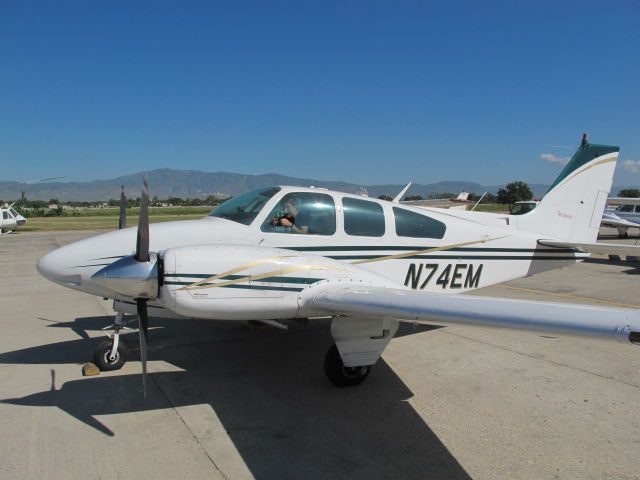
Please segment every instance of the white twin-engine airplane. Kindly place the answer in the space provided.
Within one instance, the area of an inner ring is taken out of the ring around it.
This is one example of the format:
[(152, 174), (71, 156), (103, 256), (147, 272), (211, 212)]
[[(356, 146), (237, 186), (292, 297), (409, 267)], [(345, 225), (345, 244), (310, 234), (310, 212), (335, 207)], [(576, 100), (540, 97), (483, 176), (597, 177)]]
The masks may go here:
[(143, 381), (146, 373), (148, 315), (219, 320), (257, 320), (284, 327), (278, 320), (332, 317), (331, 331), (335, 344), (329, 348), (324, 364), (327, 377), (338, 386), (356, 385), (364, 380), (398, 329), (399, 321), (505, 327), (598, 337), (640, 344), (640, 312), (636, 310), (514, 300), (457, 294), (579, 262), (593, 252), (639, 255), (637, 247), (595, 243), (620, 148), (588, 143), (585, 134), (581, 146), (537, 207), (531, 212), (518, 216), (413, 207), (398, 203), (314, 188), (282, 187), (262, 188), (228, 200), (201, 220), (162, 223), (149, 226), (147, 208), (148, 194), (145, 180), (139, 226), (98, 235), (60, 248), (41, 258), (36, 267), (43, 276), (61, 285), (102, 297), (114, 299), (115, 333), (98, 347), (93, 358), (103, 371), (122, 367), (125, 354), (119, 339), (123, 313), (138, 313)]

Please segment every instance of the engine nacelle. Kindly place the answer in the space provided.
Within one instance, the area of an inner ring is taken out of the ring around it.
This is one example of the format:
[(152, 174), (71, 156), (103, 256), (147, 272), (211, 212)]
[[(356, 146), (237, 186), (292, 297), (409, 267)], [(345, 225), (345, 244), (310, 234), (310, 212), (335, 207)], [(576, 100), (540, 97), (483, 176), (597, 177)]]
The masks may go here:
[(295, 318), (309, 315), (302, 300), (304, 293), (329, 281), (361, 282), (378, 276), (352, 265), (318, 255), (290, 250), (256, 246), (206, 245), (174, 248), (162, 252), (164, 269), (159, 299), (163, 306), (179, 315), (187, 317), (227, 320), (251, 320)]

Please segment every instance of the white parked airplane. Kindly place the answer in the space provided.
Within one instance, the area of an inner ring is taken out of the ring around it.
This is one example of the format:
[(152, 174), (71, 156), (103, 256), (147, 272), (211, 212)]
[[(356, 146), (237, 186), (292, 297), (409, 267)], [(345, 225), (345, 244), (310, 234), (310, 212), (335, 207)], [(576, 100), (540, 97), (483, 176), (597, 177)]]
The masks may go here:
[(43, 276), (63, 286), (114, 300), (116, 315), (114, 336), (100, 345), (93, 356), (101, 369), (118, 369), (125, 361), (119, 337), (123, 313), (138, 314), (144, 382), (146, 370), (148, 315), (227, 320), (257, 320), (281, 327), (281, 319), (332, 317), (331, 331), (334, 341), (325, 358), (325, 372), (330, 380), (341, 387), (362, 382), (397, 330), (400, 321), (506, 327), (599, 337), (629, 343), (640, 343), (640, 314), (637, 310), (512, 300), (457, 294), (582, 261), (589, 251), (638, 255), (637, 248), (595, 242), (618, 155), (619, 147), (589, 144), (584, 136), (582, 144), (535, 210), (519, 216), (413, 207), (402, 204), (313, 188), (283, 187), (262, 188), (228, 200), (202, 220), (148, 224), (146, 180), (138, 228), (121, 229), (64, 246), (42, 257), (36, 266)]
[(422, 207), (453, 209), (457, 209), (466, 210), (467, 205), (472, 205), (475, 203), (467, 199), (469, 198), (469, 193), (463, 191), (459, 193), (457, 197), (434, 199), (412, 200), (400, 200), (411, 185), (410, 182), (393, 200), (393, 202), (399, 202), (404, 205), (408, 205)]
[(601, 225), (617, 228), (618, 234), (620, 238), (628, 237), (628, 232), (629, 228), (640, 228), (640, 198), (616, 197), (607, 198), (607, 205), (618, 206), (615, 208), (606, 208), (603, 214)]

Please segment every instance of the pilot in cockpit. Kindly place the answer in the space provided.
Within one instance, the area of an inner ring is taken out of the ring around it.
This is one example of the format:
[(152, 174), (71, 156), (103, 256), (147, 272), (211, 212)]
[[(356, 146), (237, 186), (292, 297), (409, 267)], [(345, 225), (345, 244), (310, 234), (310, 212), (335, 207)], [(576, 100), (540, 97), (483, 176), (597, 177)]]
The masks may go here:
[(300, 206), (299, 201), (295, 196), (287, 195), (284, 200), (284, 210), (282, 213), (271, 218), (270, 223), (271, 227), (284, 227), (288, 231), (292, 233), (305, 234), (309, 232), (308, 221), (300, 211)]

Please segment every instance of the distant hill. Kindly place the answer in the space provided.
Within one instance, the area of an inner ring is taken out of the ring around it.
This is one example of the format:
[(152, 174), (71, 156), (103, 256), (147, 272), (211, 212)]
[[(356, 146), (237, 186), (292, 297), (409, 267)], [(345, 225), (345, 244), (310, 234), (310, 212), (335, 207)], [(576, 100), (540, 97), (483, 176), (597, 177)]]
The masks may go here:
[[(20, 190), (25, 190), (30, 200), (47, 200), (54, 198), (64, 201), (94, 201), (119, 198), (120, 186), (124, 185), (128, 196), (137, 196), (141, 188), (143, 175), (147, 174), (150, 186), (150, 194), (159, 198), (167, 198), (171, 196), (185, 198), (205, 198), (210, 195), (221, 196), (237, 195), (246, 191), (266, 186), (275, 185), (313, 186), (352, 193), (367, 193), (371, 196), (387, 195), (394, 196), (405, 186), (400, 184), (378, 185), (365, 185), (339, 181), (325, 181), (292, 177), (276, 174), (248, 175), (226, 172), (207, 172), (191, 170), (160, 169), (136, 173), (108, 180), (95, 180), (87, 182), (54, 182), (28, 185), (17, 182), (0, 182), (0, 199), (7, 200), (20, 198)], [(413, 184), (408, 194), (425, 196), (434, 193), (469, 191), (474, 192), (484, 192), (483, 187), (477, 183), (461, 181), (450, 181), (424, 185)]]
[[(119, 198), (120, 186), (124, 184), (128, 197), (135, 197), (139, 195), (144, 174), (148, 176), (151, 195), (163, 199), (171, 196), (185, 198), (205, 198), (210, 195), (222, 197), (239, 194), (257, 188), (273, 185), (313, 186), (352, 193), (367, 193), (374, 198), (383, 195), (395, 196), (405, 185), (399, 184), (375, 185), (367, 185), (338, 181), (325, 181), (292, 177), (276, 174), (248, 175), (226, 172), (207, 172), (192, 170), (159, 169), (145, 172), (141, 172), (106, 180), (96, 180), (85, 182), (56, 182), (27, 185), (23, 183), (7, 181), (0, 181), (0, 199), (5, 201), (19, 199), (21, 190), (25, 190), (29, 200), (46, 200), (56, 198), (62, 201), (98, 201)], [(494, 193), (505, 185), (483, 186), (477, 183), (465, 181), (445, 181), (429, 184), (413, 184), (408, 193), (410, 195), (420, 195), (426, 198), (431, 194), (442, 193), (457, 193), (464, 191), (480, 194), (486, 192)], [(536, 198), (542, 197), (548, 189), (549, 185), (529, 184)], [(620, 188), (614, 187), (613, 191), (617, 192)]]

